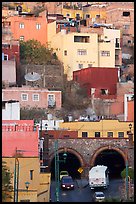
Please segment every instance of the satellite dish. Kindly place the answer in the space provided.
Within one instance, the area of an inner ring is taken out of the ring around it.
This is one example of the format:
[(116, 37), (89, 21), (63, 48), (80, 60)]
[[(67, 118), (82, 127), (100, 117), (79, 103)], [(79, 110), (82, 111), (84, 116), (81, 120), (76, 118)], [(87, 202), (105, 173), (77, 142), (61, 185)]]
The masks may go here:
[(25, 80), (32, 82), (39, 80), (41, 77), (38, 73), (34, 72), (30, 72), (32, 73), (28, 73), (24, 76)]

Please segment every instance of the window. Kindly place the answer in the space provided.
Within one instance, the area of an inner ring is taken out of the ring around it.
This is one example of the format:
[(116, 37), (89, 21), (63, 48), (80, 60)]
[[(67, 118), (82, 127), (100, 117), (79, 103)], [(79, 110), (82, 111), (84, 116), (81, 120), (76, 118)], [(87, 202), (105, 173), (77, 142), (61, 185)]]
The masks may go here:
[(82, 132), (82, 137), (84, 138), (88, 137), (88, 132)]
[(20, 41), (24, 41), (24, 36), (20, 36)]
[(76, 14), (76, 20), (80, 20), (80, 14)]
[(74, 42), (87, 43), (91, 42), (90, 41), (90, 36), (74, 36)]
[(101, 56), (110, 56), (110, 51), (101, 51)]
[(21, 93), (21, 97), (22, 101), (28, 101), (28, 94), (23, 93), (22, 95)]
[(97, 13), (96, 18), (100, 18), (100, 15), (98, 14)]
[(55, 105), (55, 95), (51, 94), (53, 95), (48, 95), (48, 107), (54, 107)]
[(78, 68), (81, 69), (83, 68), (83, 64), (78, 64)]
[(100, 137), (100, 132), (95, 132), (95, 137)]
[(24, 23), (20, 23), (19, 26), (20, 29), (24, 29)]
[(38, 30), (41, 29), (41, 25), (37, 23), (36, 26), (37, 31)]
[(106, 89), (101, 89), (101, 94), (104, 95), (108, 95), (108, 90)]
[(88, 64), (88, 67), (92, 67), (92, 64)]
[(124, 25), (124, 29), (126, 30), (130, 28), (130, 25), (126, 25), (128, 24)]
[(34, 170), (30, 170), (30, 180), (33, 180), (33, 174)]
[(118, 138), (124, 138), (124, 132), (118, 132)]
[(66, 57), (67, 53), (67, 50), (64, 50), (64, 54)]
[(87, 55), (87, 50), (85, 49), (78, 49), (77, 52), (78, 55)]
[(113, 132), (107, 132), (107, 136), (109, 137), (113, 137)]
[(123, 16), (128, 17), (126, 16), (130, 16), (130, 12), (123, 12)]
[(8, 61), (8, 55), (4, 54), (4, 60), (7, 61)]
[(86, 18), (90, 18), (90, 14), (86, 14)]
[(39, 101), (39, 94), (33, 94), (32, 99), (33, 97), (33, 101)]
[(69, 138), (69, 135), (64, 135), (64, 138)]
[(119, 38), (116, 38), (115, 48), (116, 47), (120, 48), (119, 47)]

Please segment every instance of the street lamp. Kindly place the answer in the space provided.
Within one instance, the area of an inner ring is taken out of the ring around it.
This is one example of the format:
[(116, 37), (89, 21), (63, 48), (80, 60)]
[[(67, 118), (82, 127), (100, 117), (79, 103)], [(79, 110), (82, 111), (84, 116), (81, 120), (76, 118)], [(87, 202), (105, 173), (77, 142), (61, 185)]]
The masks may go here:
[(27, 180), (27, 182), (25, 182), (25, 185), (28, 192), (29, 184), (30, 184)]
[(59, 202), (59, 180), (60, 182), (59, 173), (59, 163), (61, 162), (65, 162), (66, 160), (67, 154), (65, 151), (63, 154), (64, 160), (60, 160), (59, 158), (58, 147), (58, 140), (59, 139), (55, 140), (55, 181), (56, 185), (55, 194), (55, 201), (58, 202)]

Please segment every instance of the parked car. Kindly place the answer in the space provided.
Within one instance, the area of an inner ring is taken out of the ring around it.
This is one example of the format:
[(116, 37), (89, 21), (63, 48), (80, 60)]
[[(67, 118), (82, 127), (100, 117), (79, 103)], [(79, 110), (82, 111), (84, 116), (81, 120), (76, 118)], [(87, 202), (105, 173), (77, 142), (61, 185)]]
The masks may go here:
[(63, 190), (66, 189), (74, 189), (74, 182), (71, 176), (63, 176), (61, 180), (61, 187)]
[(105, 196), (103, 192), (95, 192), (93, 196), (93, 201), (96, 202), (104, 202), (105, 200)]
[(61, 180), (63, 176), (69, 176), (69, 175), (68, 171), (61, 171), (60, 174), (60, 180)]

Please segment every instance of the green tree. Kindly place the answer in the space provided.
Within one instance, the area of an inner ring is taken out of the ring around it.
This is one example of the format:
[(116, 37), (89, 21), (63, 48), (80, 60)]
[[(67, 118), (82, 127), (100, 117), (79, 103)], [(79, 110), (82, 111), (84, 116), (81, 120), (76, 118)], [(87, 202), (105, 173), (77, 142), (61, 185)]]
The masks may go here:
[(11, 195), (11, 191), (13, 190), (13, 186), (11, 184), (11, 179), (12, 177), (10, 172), (6, 165), (6, 162), (4, 161), (2, 161), (2, 202), (6, 202), (8, 198), (12, 198)]
[(20, 41), (20, 59), (22, 63), (29, 64), (48, 64), (50, 63), (53, 58), (54, 60), (54, 53), (52, 53), (53, 50), (52, 49), (50, 50), (44, 45), (42, 45), (39, 41), (35, 40), (29, 40), (25, 42), (24, 41)]
[[(128, 168), (128, 176), (130, 176), (130, 179), (134, 180), (134, 169), (132, 168)], [(121, 177), (124, 178), (126, 178), (126, 167), (121, 173)]]

